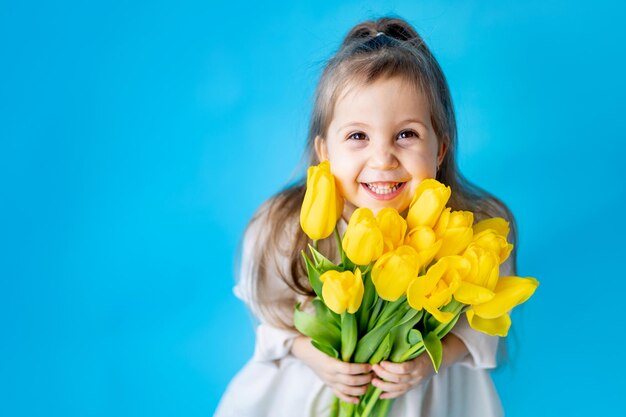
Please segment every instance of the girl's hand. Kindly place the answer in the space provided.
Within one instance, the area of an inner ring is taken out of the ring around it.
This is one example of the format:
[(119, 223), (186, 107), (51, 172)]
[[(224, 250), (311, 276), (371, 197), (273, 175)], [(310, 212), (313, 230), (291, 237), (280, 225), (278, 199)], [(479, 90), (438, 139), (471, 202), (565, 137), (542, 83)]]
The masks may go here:
[[(373, 378), (372, 383), (375, 387), (382, 389), (381, 399), (388, 399), (395, 398), (405, 393), (425, 380), (434, 374), (434, 368), (430, 358), (425, 351), (423, 354), (409, 361), (402, 363), (396, 363), (384, 361), (371, 367), (379, 378)], [(443, 355), (440, 370), (457, 362), (469, 354), (466, 346), (458, 337), (451, 333), (442, 339), (442, 343)]]
[(435, 373), (430, 357), (425, 353), (411, 360), (401, 363), (396, 363), (384, 361), (379, 364), (373, 365), (373, 370), (379, 378), (373, 378), (372, 383), (375, 387), (382, 389), (384, 393), (379, 397), (382, 399), (388, 399), (395, 398), (405, 393)]
[(358, 397), (366, 393), (368, 386), (372, 380), (371, 365), (367, 364), (362, 364), (346, 363), (331, 357), (320, 351), (311, 344), (311, 338), (304, 336), (300, 336), (295, 339), (292, 348), (293, 355), (302, 360), (308, 367), (312, 369), (323, 382), (332, 389), (337, 397), (346, 402), (357, 404), (360, 401)]

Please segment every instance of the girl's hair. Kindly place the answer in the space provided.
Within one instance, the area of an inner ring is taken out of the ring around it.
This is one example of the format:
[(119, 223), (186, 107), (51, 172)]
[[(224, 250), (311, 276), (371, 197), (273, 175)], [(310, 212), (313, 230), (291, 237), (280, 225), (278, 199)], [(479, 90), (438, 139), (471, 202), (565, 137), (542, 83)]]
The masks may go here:
[[(447, 150), (436, 176), (437, 180), (451, 187), (452, 193), (448, 206), (455, 210), (468, 210), (474, 212), (476, 221), (489, 217), (503, 217), (510, 222), (511, 231), (508, 239), (514, 246), (510, 261), (515, 274), (516, 243), (517, 239), (515, 218), (505, 204), (495, 197), (467, 180), (459, 171), (455, 157), (457, 145), (457, 133), (454, 109), (448, 85), (441, 68), (421, 37), (412, 26), (402, 19), (386, 17), (358, 24), (348, 33), (339, 50), (327, 63), (317, 87), (306, 147), (310, 164), (319, 164), (314, 149), (314, 140), (318, 136), (324, 139), (333, 116), (334, 106), (339, 96), (348, 88), (358, 85), (366, 85), (379, 79), (401, 77), (427, 96), (430, 107), (431, 121), (440, 146), (443, 141)], [(274, 325), (293, 330), (293, 301), (296, 296), (279, 298), (270, 288), (270, 282), (279, 278), (294, 292), (303, 296), (314, 296), (307, 278), (300, 252), (306, 248), (308, 239), (299, 226), (299, 214), (305, 191), (305, 180), (301, 179), (272, 197), (250, 222), (261, 222), (260, 226), (265, 232), (258, 236), (252, 252), (254, 277), (252, 295), (265, 317), (270, 317)], [(320, 242), (324, 254), (336, 253), (333, 236)]]

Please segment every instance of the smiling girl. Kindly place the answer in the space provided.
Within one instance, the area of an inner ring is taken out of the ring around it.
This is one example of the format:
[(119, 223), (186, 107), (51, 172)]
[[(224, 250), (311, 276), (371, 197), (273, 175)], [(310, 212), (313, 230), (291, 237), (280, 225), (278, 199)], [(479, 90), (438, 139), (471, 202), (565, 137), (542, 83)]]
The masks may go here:
[[(240, 278), (234, 293), (245, 302), (259, 320), (254, 356), (231, 382), (218, 407), (215, 416), (262, 417), (324, 416), (328, 414), (332, 392), (343, 400), (356, 403), (371, 383), (385, 391), (381, 398), (397, 398), (389, 416), (499, 416), (503, 414), (499, 399), (488, 370), (495, 367), (498, 338), (471, 329), (464, 316), (443, 340), (443, 360), (439, 373), (435, 375), (429, 358), (425, 354), (404, 363), (381, 362), (375, 365), (345, 363), (324, 354), (311, 345), (310, 339), (298, 333), (293, 324), (294, 303), (310, 301), (314, 297), (299, 252), (306, 247), (307, 238), (299, 227), (299, 213), (305, 190), (304, 180), (273, 197), (260, 208), (250, 223), (244, 237)], [(345, 202), (343, 216), (338, 225), (341, 233), (355, 208), (368, 207), (375, 213), (386, 206), (405, 213), (418, 186), (424, 179), (434, 178), (452, 188), (452, 197), (448, 204), (453, 210), (469, 210), (475, 213), (475, 222), (487, 217), (505, 217), (512, 225), (510, 240), (515, 245), (515, 225), (513, 216), (502, 202), (464, 179), (456, 165), (456, 122), (449, 89), (441, 68), (415, 29), (402, 19), (384, 18), (358, 24), (349, 32), (335, 56), (327, 63), (317, 88), (307, 146), (311, 166), (327, 159)], [(515, 252), (501, 267), (501, 275), (515, 275)], [(332, 237), (319, 243), (323, 253), (337, 253)]]

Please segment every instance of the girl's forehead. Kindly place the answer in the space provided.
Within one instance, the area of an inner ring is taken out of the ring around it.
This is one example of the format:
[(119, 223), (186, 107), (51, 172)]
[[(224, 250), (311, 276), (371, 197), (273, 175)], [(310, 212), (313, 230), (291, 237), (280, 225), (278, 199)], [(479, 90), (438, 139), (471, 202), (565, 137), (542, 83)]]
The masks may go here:
[(329, 122), (337, 116), (338, 109), (342, 113), (346, 111), (352, 113), (354, 109), (363, 106), (370, 106), (375, 103), (392, 101), (394, 105), (403, 103), (416, 111), (416, 107), (423, 111), (431, 113), (429, 97), (424, 91), (418, 83), (399, 76), (393, 77), (383, 77), (367, 82), (356, 80), (351, 81), (337, 91), (336, 97), (332, 106), (329, 110), (331, 111)]
[[(404, 94), (412, 94), (423, 100), (429, 101), (419, 81), (410, 79), (406, 77), (398, 75), (392, 77), (387, 76), (379, 77), (373, 80), (357, 79), (353, 79), (346, 82), (343, 86), (339, 86), (335, 94), (334, 107), (341, 101), (347, 100), (358, 100), (363, 93), (370, 90), (374, 85), (381, 86), (388, 89), (400, 90)], [(395, 81), (392, 83), (385, 81)]]

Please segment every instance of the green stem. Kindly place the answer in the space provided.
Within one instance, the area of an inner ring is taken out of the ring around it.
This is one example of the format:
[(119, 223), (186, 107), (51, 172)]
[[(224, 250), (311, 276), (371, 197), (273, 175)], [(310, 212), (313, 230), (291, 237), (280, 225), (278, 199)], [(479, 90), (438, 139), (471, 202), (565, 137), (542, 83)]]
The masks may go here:
[(385, 304), (383, 309), (380, 315), (376, 319), (374, 326), (375, 327), (379, 322), (383, 322), (402, 306), (407, 305), (406, 300), (406, 295), (403, 295), (401, 298), (394, 302), (389, 302)]
[(369, 417), (380, 396), (382, 392), (382, 388), (376, 388), (373, 393), (368, 399), (367, 405), (366, 406), (362, 414), (361, 413), (361, 417)]
[(385, 400), (381, 400), (381, 405), (377, 414), (379, 416), (387, 416), (389, 409), (393, 403), (393, 399), (387, 399)]
[(343, 249), (341, 239), (337, 226), (335, 226), (334, 231), (334, 235), (342, 264), (345, 265), (346, 263), (345, 261), (346, 257), (345, 253)]
[(332, 403), (330, 412), (329, 417), (338, 417), (339, 413), (339, 405), (340, 401), (338, 397), (334, 396), (333, 401)]
[(372, 330), (377, 322), (377, 318), (382, 306), (383, 306), (383, 302), (382, 298), (378, 297), (372, 312), (370, 316), (368, 324), (367, 329), (368, 332)]
[(339, 406), (339, 417), (353, 417), (355, 408), (356, 408), (356, 404), (342, 401), (340, 401)]
[(424, 342), (419, 342), (401, 356), (399, 363), (401, 363), (407, 361), (409, 357), (413, 355), (414, 353), (421, 352), (425, 351), (425, 347), (423, 343)]

